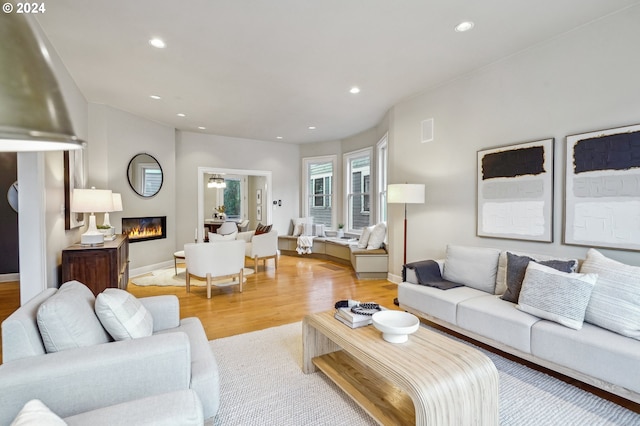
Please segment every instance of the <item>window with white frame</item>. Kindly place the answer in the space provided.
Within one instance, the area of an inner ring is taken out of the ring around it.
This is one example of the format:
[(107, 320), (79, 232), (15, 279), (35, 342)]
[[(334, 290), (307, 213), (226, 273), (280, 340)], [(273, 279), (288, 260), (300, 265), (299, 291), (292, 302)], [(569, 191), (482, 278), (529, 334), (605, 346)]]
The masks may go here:
[(377, 154), (377, 191), (378, 196), (377, 198), (378, 202), (377, 217), (377, 222), (387, 222), (387, 187), (388, 179), (387, 181), (388, 159), (388, 137), (386, 133), (376, 146)]
[(335, 212), (333, 208), (333, 192), (334, 172), (336, 168), (336, 155), (330, 156), (303, 158), (303, 180), (305, 183), (303, 190), (303, 199), (305, 200), (303, 208), (303, 214), (307, 217), (313, 217), (316, 224), (324, 224), (326, 228), (333, 229), (336, 221)]
[(372, 149), (368, 148), (343, 155), (344, 156), (345, 170), (345, 185), (346, 226), (346, 230), (358, 232), (363, 228), (370, 225), (371, 219), (370, 215), (371, 209), (371, 165)]

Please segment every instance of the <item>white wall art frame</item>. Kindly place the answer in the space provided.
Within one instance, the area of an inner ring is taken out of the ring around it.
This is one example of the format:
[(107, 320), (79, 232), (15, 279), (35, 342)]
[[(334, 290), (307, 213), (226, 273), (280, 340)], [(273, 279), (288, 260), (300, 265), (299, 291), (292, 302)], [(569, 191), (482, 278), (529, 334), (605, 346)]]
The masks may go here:
[(567, 136), (566, 141), (566, 158), (564, 240), (565, 244), (619, 249), (640, 250), (640, 124), (623, 127)]
[(553, 166), (554, 138), (540, 140), (502, 147), (477, 151), (477, 236), (545, 242), (553, 242)]

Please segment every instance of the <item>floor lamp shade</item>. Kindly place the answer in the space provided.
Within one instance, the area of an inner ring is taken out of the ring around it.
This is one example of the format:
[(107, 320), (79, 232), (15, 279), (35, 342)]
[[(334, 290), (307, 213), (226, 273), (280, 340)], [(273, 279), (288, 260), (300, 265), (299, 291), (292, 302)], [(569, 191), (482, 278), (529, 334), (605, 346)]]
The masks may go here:
[(407, 204), (423, 204), (425, 201), (425, 184), (407, 184), (391, 184), (387, 186), (387, 203), (400, 203), (404, 204), (404, 229), (403, 252), (403, 265), (407, 263), (406, 255), (407, 237)]
[(33, 30), (24, 14), (13, 13), (1, 13), (0, 18), (0, 56), (0, 152), (46, 151), (82, 149), (84, 143), (75, 136), (61, 90), (52, 70), (46, 46)]
[(425, 184), (391, 184), (387, 186), (387, 203), (423, 204), (425, 201)]

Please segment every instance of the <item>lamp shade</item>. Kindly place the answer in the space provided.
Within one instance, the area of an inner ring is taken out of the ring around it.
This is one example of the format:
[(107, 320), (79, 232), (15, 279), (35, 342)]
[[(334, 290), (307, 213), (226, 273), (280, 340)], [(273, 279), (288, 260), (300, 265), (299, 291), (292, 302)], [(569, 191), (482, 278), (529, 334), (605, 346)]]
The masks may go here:
[(84, 143), (75, 136), (59, 85), (52, 71), (48, 52), (43, 42), (32, 29), (24, 14), (10, 13), (1, 13), (0, 18), (0, 56), (0, 151), (6, 152), (66, 150), (81, 149)]
[(113, 199), (111, 190), (89, 189), (74, 189), (71, 204), (71, 211), (81, 213), (108, 212), (113, 211)]
[(112, 193), (113, 208), (112, 208), (111, 212), (116, 212), (123, 211), (122, 199), (120, 193)]
[(387, 203), (423, 204), (425, 201), (425, 184), (391, 184), (387, 186)]

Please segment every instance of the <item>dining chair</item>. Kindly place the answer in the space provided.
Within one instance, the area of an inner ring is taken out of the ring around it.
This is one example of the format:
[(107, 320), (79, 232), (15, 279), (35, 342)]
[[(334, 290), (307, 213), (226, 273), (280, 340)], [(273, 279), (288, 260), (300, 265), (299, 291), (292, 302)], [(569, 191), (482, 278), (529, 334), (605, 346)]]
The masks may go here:
[[(243, 284), (244, 278), (243, 274), (246, 242), (243, 240), (233, 240), (231, 241), (226, 241), (203, 243), (189, 243), (184, 246), (186, 269), (186, 291), (190, 294), (190, 278), (193, 276), (206, 279), (207, 285), (207, 299), (211, 298), (211, 284), (221, 286), (234, 285), (238, 285), (241, 293), (243, 290)], [(212, 283), (214, 280), (237, 279), (237, 284), (235, 281), (217, 284)]]

